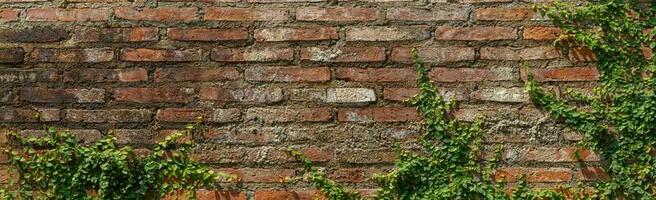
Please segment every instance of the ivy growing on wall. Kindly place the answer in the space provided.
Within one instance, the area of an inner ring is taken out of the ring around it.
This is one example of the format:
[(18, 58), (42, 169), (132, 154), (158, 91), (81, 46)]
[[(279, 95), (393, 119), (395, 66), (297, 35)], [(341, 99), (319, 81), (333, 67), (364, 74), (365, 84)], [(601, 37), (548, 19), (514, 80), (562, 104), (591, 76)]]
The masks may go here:
[[(562, 97), (541, 89), (529, 73), (526, 83), (526, 87), (534, 103), (551, 114), (553, 118), (583, 135), (581, 146), (600, 153), (605, 159), (605, 169), (610, 176), (610, 180), (600, 181), (590, 188), (574, 187), (540, 191), (530, 188), (522, 181), (507, 194), (504, 182), (494, 180), (492, 176), (497, 159), (483, 162), (479, 159), (482, 128), (479, 120), (473, 123), (462, 123), (453, 119), (451, 113), (455, 106), (454, 101), (445, 101), (428, 78), (427, 71), (414, 51), (413, 55), (419, 76), (417, 82), (421, 92), (409, 102), (416, 106), (423, 117), (425, 134), (419, 141), (423, 146), (424, 153), (419, 154), (396, 148), (398, 157), (395, 168), (390, 173), (379, 175), (374, 178), (379, 187), (375, 199), (563, 199), (567, 197), (575, 199), (656, 199), (656, 150), (653, 146), (656, 142), (656, 81), (653, 76), (656, 66), (645, 52), (650, 52), (655, 46), (656, 3), (649, 1), (619, 0), (599, 0), (577, 5), (560, 2), (537, 8), (563, 30), (563, 35), (555, 42), (562, 47), (587, 47), (596, 54), (601, 84), (589, 95), (571, 91)], [(292, 153), (305, 163), (306, 175), (330, 199), (363, 199), (356, 192), (328, 179), (301, 155)]]
[(75, 137), (65, 131), (59, 131), (54, 128), (49, 128), (47, 137), (39, 138), (25, 138), (13, 132), (9, 136), (20, 149), (16, 148), (5, 150), (8, 155), (12, 173), (9, 185), (0, 191), (0, 198), (7, 199), (158, 199), (170, 193), (182, 194), (194, 199), (196, 188), (214, 187), (218, 178), (230, 178), (190, 159), (189, 155), (192, 145), (191, 141), (181, 141), (182, 138), (190, 136), (192, 130), (196, 128), (197, 124), (187, 126), (186, 130), (174, 133), (168, 136), (154, 147), (150, 153), (141, 156), (131, 147), (118, 147), (115, 137), (109, 136), (88, 146), (80, 145)]

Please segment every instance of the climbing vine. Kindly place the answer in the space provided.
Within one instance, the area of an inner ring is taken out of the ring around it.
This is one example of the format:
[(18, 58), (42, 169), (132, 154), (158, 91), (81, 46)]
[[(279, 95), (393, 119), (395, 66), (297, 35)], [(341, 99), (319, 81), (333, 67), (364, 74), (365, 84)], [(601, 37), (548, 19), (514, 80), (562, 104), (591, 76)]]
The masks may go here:
[[(418, 74), (417, 82), (421, 92), (409, 102), (416, 107), (424, 119), (424, 135), (419, 141), (423, 147), (422, 155), (396, 147), (398, 157), (395, 168), (389, 173), (373, 177), (379, 188), (374, 199), (612, 199), (656, 199), (656, 150), (653, 146), (656, 142), (656, 80), (652, 77), (656, 67), (652, 59), (643, 52), (650, 52), (655, 46), (656, 3), (648, 1), (620, 0), (599, 0), (577, 5), (559, 2), (537, 8), (563, 30), (563, 35), (555, 42), (566, 50), (570, 47), (587, 47), (596, 54), (601, 85), (595, 88), (591, 96), (571, 91), (561, 97), (541, 89), (529, 72), (526, 87), (534, 103), (549, 113), (555, 119), (583, 135), (581, 146), (600, 153), (605, 159), (605, 169), (610, 176), (609, 180), (600, 181), (590, 188), (573, 186), (549, 190), (532, 190), (523, 180), (509, 193), (505, 192), (506, 186), (502, 180), (496, 180), (492, 177), (497, 157), (489, 161), (480, 161), (481, 121), (462, 123), (454, 119), (451, 113), (455, 106), (454, 101), (445, 101), (428, 77), (426, 68), (413, 50), (413, 56)], [(327, 178), (322, 172), (311, 165), (302, 155), (292, 151), (293, 155), (303, 162), (309, 179), (331, 199), (363, 199), (357, 193)]]
[(174, 133), (168, 136), (154, 147), (150, 153), (141, 156), (131, 147), (118, 147), (115, 137), (109, 136), (87, 146), (79, 144), (76, 138), (66, 131), (59, 131), (54, 128), (48, 129), (48, 136), (41, 138), (25, 138), (16, 133), (10, 133), (8, 137), (19, 147), (5, 150), (9, 157), (11, 176), (9, 185), (0, 190), (0, 198), (5, 199), (158, 199), (168, 194), (174, 193), (178, 195), (183, 193), (188, 197), (195, 198), (195, 189), (203, 187), (214, 187), (218, 178), (230, 178), (190, 159), (189, 155), (192, 145), (191, 141), (180, 141), (184, 137), (188, 137), (198, 124), (186, 126), (186, 130)]

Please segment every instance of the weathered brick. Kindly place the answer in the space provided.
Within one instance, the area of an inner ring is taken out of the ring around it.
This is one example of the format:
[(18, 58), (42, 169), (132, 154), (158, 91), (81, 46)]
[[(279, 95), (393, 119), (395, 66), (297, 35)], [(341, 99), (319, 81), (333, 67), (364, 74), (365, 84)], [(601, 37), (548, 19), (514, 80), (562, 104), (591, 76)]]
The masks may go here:
[(0, 51), (0, 63), (22, 63), (23, 61), (25, 51), (21, 48), (1, 48)]
[(26, 10), (26, 21), (53, 21), (74, 22), (97, 21), (105, 21), (109, 20), (110, 14), (110, 9), (88, 9), (84, 8), (76, 9), (45, 8), (31, 8)]
[(130, 20), (146, 21), (179, 22), (187, 22), (192, 21), (197, 19), (197, 15), (198, 9), (194, 7), (180, 8), (170, 7), (148, 8), (137, 9), (128, 7), (119, 7), (114, 10), (114, 15), (116, 18)]
[(260, 8), (238, 8), (216, 7), (205, 9), (204, 20), (229, 21), (284, 21), (288, 20), (288, 14), (287, 10), (282, 9)]
[(123, 48), (120, 53), (120, 57), (122, 61), (139, 62), (184, 62), (199, 61), (203, 59), (203, 54), (201, 49), (162, 49), (132, 48)]
[(511, 2), (514, 0), (459, 0), (460, 3), (489, 3), (506, 2)]
[(560, 36), (563, 32), (559, 29), (561, 28), (551, 27), (528, 27), (523, 29), (523, 38), (529, 40), (551, 40), (555, 39)]
[(367, 88), (327, 88), (327, 96), (326, 101), (333, 103), (354, 103), (375, 102), (376, 100), (376, 95), (374, 90)]
[(4, 108), (0, 110), (0, 122), (51, 122), (60, 120), (60, 109), (40, 108), (33, 109), (23, 108)]
[(12, 22), (17, 21), (21, 10), (19, 9), (0, 9), (0, 22), (6, 23), (7, 22)]
[(568, 57), (571, 62), (576, 62), (574, 63), (583, 62), (592, 62), (597, 61), (597, 58), (595, 53), (589, 49), (584, 47), (580, 47), (576, 48), (573, 48), (569, 49)]
[(502, 168), (496, 170), (494, 175), (496, 180), (504, 180), (508, 182), (515, 182), (519, 181), (520, 177), (524, 175), (528, 182), (548, 183), (555, 182), (567, 182), (571, 180), (573, 176), (572, 170), (565, 168), (532, 168), (514, 167), (509, 168)]
[[(520, 158), (522, 161), (545, 162), (567, 162), (588, 161), (600, 161), (600, 157), (595, 153), (585, 149), (581, 149), (572, 147), (563, 148), (543, 147), (537, 147), (533, 148), (525, 148), (519, 151)], [(576, 154), (578, 154), (578, 159), (576, 155)]]
[(600, 167), (583, 167), (578, 170), (578, 174), (579, 174), (581, 180), (588, 181), (603, 181), (608, 180), (611, 178), (610, 177), (604, 168)]
[(529, 102), (529, 96), (525, 88), (521, 87), (508, 88), (500, 87), (494, 88), (487, 88), (479, 89), (475, 91), (470, 94), (471, 99), (483, 101), (504, 102)]
[[(18, 98), (18, 92), (13, 90), (10, 89), (12, 88), (1, 88), (0, 91), (0, 105), (3, 104), (15, 103)], [(1, 141), (0, 143), (1, 145)]]
[(331, 73), (329, 67), (249, 67), (244, 72), (245, 79), (251, 81), (283, 82), (323, 82), (331, 80)]
[(20, 28), (12, 29), (0, 30), (0, 42), (30, 43), (55, 42), (65, 40), (69, 38), (68, 32), (65, 30), (60, 28), (42, 27), (33, 27), (31, 28)]
[[(419, 88), (384, 88), (383, 95), (384, 99), (394, 101), (406, 101), (419, 94)], [(440, 88), (440, 94), (445, 100), (449, 100), (454, 99), (458, 101), (465, 101), (469, 99), (469, 94), (465, 89), (455, 88)]]
[(118, 88), (113, 90), (113, 98), (115, 101), (124, 102), (147, 103), (185, 103), (189, 102), (193, 100), (194, 89), (190, 88)]
[(518, 38), (517, 32), (515, 28), (509, 27), (459, 27), (441, 26), (436, 28), (435, 36), (437, 40), (467, 40), (478, 41), (501, 40), (510, 40)]
[(293, 49), (289, 48), (279, 48), (267, 47), (265, 48), (214, 48), (211, 53), (211, 59), (215, 61), (228, 62), (264, 62), (285, 61), (289, 61), (293, 59)]
[(481, 21), (510, 21), (523, 20), (538, 19), (539, 17), (535, 11), (531, 8), (479, 8), (474, 11), (474, 19)]
[(391, 8), (387, 10), (386, 15), (386, 19), (390, 20), (403, 21), (464, 21), (468, 19), (468, 15), (470, 8), (458, 6), (447, 9), (431, 10), (426, 9), (406, 8)]
[(21, 88), (20, 93), (20, 98), (22, 101), (34, 103), (100, 103), (104, 102), (105, 93), (105, 89), (58, 89), (36, 88)]
[(51, 82), (58, 81), (60, 78), (56, 71), (40, 69), (32, 69), (28, 70), (16, 69), (4, 69), (0, 71), (0, 83), (23, 83), (46, 82)]
[(202, 87), (199, 92), (199, 96), (200, 100), (227, 102), (261, 103), (273, 103), (282, 101), (282, 90), (279, 88), (271, 88), (265, 89), (255, 88), (233, 89), (224, 88), (218, 87)]
[(248, 31), (243, 28), (221, 29), (210, 29), (202, 28), (192, 29), (188, 29), (170, 28), (167, 32), (167, 37), (172, 40), (189, 41), (220, 41), (243, 40), (248, 40)]
[(116, 42), (134, 42), (157, 41), (159, 38), (159, 29), (152, 27), (138, 27), (136, 28), (101, 28), (103, 29), (95, 28), (83, 28), (77, 29), (73, 37), (74, 41), (85, 42), (107, 42), (111, 43)]
[[(91, 144), (102, 139), (103, 136), (101, 132), (95, 129), (74, 129), (70, 130), (66, 129), (58, 129), (57, 131), (61, 132), (65, 132), (75, 137), (76, 140), (84, 144)], [(22, 130), (18, 133), (22, 136), (28, 138), (42, 138), (48, 136), (48, 132), (44, 130)]]
[(70, 109), (66, 109), (65, 112), (65, 120), (71, 122), (94, 123), (126, 123), (147, 122), (151, 120), (152, 114), (151, 110), (143, 109), (120, 109), (98, 110), (90, 110)]
[(421, 120), (421, 119), (415, 107), (371, 107), (369, 108), (344, 108), (338, 110), (338, 121), (343, 122), (398, 122), (413, 121), (417, 121)]
[(560, 58), (562, 53), (554, 47), (550, 46), (540, 46), (538, 47), (526, 47), (522, 48), (504, 47), (485, 47), (481, 48), (480, 58), (486, 60), (540, 60)]
[(482, 81), (505, 81), (518, 80), (518, 75), (512, 68), (506, 67), (493, 68), (489, 69), (469, 68), (448, 68), (439, 67), (431, 69), (429, 73), (430, 78), (435, 81), (442, 82), (459, 82)]
[(289, 99), (288, 98), (289, 101), (310, 102), (324, 102), (326, 98), (326, 90), (324, 89), (307, 88), (304, 88), (300, 89), (290, 89), (285, 92)]
[(338, 155), (340, 162), (348, 163), (363, 164), (379, 164), (383, 163), (388, 164), (393, 163), (396, 158), (396, 154), (394, 151), (387, 149), (354, 149), (348, 148), (339, 152)]
[(337, 29), (334, 27), (305, 27), (301, 28), (272, 28), (256, 29), (254, 33), (254, 37), (256, 41), (261, 42), (270, 42), (293, 41), (308, 41), (327, 40), (338, 39)]
[(278, 183), (287, 179), (291, 177), (295, 176), (295, 170), (291, 169), (271, 169), (249, 168), (223, 168), (221, 169), (217, 169), (216, 171), (227, 173), (234, 176), (237, 181), (247, 183)]
[(96, 48), (74, 49), (54, 49), (36, 48), (31, 54), (31, 59), (35, 62), (62, 63), (93, 63), (108, 62), (113, 60), (114, 54), (112, 48)]
[(372, 178), (375, 174), (383, 172), (382, 170), (378, 170), (374, 168), (341, 168), (333, 171), (328, 174), (328, 177), (332, 179), (339, 182), (354, 183), (364, 182)]
[[(599, 74), (598, 70), (594, 67), (574, 67), (562, 68), (534, 68), (530, 70), (533, 75), (534, 80), (542, 82), (563, 81), (594, 81), (599, 80)], [(521, 71), (521, 76), (523, 80), (526, 80), (526, 73), (523, 68)]]
[(239, 71), (234, 67), (222, 67), (218, 68), (159, 68), (155, 70), (154, 75), (154, 82), (169, 82), (192, 81), (221, 81), (236, 80), (240, 78)]
[(301, 59), (306, 61), (323, 62), (380, 62), (385, 60), (385, 55), (384, 48), (380, 47), (339, 47), (335, 48), (315, 47), (309, 47), (301, 50)]
[(406, 82), (415, 81), (417, 73), (414, 69), (410, 68), (335, 68), (335, 78), (339, 80), (353, 81), (360, 82)]
[(251, 108), (247, 110), (246, 115), (246, 120), (259, 120), (270, 123), (283, 122), (319, 122), (328, 121), (332, 119), (332, 112), (330, 108), (321, 107), (317, 108), (282, 108), (271, 107), (267, 108)]
[(425, 26), (415, 26), (393, 27), (385, 27), (376, 26), (372, 27), (351, 27), (346, 29), (345, 38), (348, 41), (395, 41), (418, 40), (422, 40), (426, 39), (430, 37), (429, 28), (431, 27)]
[(280, 190), (256, 190), (254, 194), (254, 200), (296, 200), (296, 194), (290, 191)]
[(236, 190), (210, 190), (203, 189), (196, 191), (197, 198), (200, 200), (247, 200), (248, 196), (245, 192), (241, 192)]
[(301, 7), (296, 10), (296, 19), (302, 21), (329, 21), (344, 22), (367, 21), (373, 21), (378, 19), (378, 11), (373, 8), (358, 8), (336, 7), (325, 8), (317, 7)]
[(68, 70), (63, 72), (62, 78), (64, 82), (142, 82), (148, 80), (148, 73), (146, 69), (142, 68), (128, 68), (126, 69), (86, 69)]
[(232, 108), (226, 109), (207, 109), (207, 110), (195, 108), (168, 108), (164, 109), (157, 110), (156, 118), (158, 121), (169, 122), (197, 122), (197, 117), (201, 117), (203, 122), (213, 122), (220, 123), (235, 122), (239, 120), (241, 115), (239, 109)]
[[(462, 61), (469, 61), (475, 59), (475, 52), (473, 48), (467, 47), (456, 47), (453, 46), (449, 47), (421, 47), (417, 48), (418, 54), (424, 62), (431, 63), (444, 63)], [(392, 51), (391, 59), (396, 62), (405, 63), (413, 63), (411, 55), (411, 48), (407, 47), (395, 47)]]

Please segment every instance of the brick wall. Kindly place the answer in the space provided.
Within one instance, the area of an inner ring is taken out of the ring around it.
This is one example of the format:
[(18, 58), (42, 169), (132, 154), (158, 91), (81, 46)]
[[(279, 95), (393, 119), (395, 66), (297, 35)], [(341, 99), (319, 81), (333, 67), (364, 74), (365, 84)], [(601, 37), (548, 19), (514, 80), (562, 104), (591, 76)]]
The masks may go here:
[(581, 137), (555, 124), (530, 103), (521, 80), (525, 73), (521, 69), (524, 64), (532, 65), (537, 79), (556, 91), (569, 87), (588, 92), (599, 75), (591, 63), (595, 57), (586, 49), (556, 50), (550, 43), (560, 32), (530, 7), (537, 0), (205, 0), (0, 0), (0, 123), (27, 135), (39, 135), (42, 123), (33, 116), (40, 114), (45, 124), (68, 128), (87, 143), (95, 140), (112, 131), (119, 142), (145, 148), (199, 116), (203, 116), (203, 128), (191, 138), (199, 144), (196, 157), (219, 170), (238, 175), (242, 182), (234, 192), (203, 191), (201, 195), (208, 198), (217, 196), (256, 199), (309, 199), (316, 193), (308, 183), (281, 184), (284, 177), (300, 174), (299, 167), (284, 151), (288, 145), (299, 148), (333, 177), (370, 193), (374, 185), (366, 179), (374, 173), (391, 169), (395, 157), (390, 147), (396, 139), (407, 148), (418, 148), (414, 141), (420, 134), (420, 120), (414, 108), (406, 106), (401, 102), (416, 93), (415, 74), (410, 58), (410, 48), (417, 47), (422, 57), (431, 67), (430, 76), (443, 90), (444, 95), (457, 99), (462, 107), (453, 114), (461, 120), (472, 120), (479, 114), (487, 117), (486, 146), (505, 145), (503, 164), (497, 174), (513, 181), (521, 174), (527, 174), (529, 181), (541, 187), (566, 182), (590, 181), (605, 177), (598, 167), (599, 156), (591, 152), (581, 150), (582, 160), (590, 162), (583, 169), (576, 163), (574, 143)]

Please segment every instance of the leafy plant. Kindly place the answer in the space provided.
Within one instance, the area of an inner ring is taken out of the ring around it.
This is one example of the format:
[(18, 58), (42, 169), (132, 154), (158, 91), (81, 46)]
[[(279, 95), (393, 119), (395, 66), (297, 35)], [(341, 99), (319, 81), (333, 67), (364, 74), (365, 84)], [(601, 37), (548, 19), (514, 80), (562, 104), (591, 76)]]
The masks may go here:
[(188, 136), (199, 124), (186, 126), (186, 130), (173, 133), (157, 144), (151, 152), (145, 155), (140, 155), (131, 147), (119, 147), (114, 137), (108, 136), (88, 146), (80, 145), (75, 137), (65, 131), (59, 131), (54, 128), (48, 129), (48, 136), (43, 138), (25, 138), (14, 132), (9, 135), (22, 149), (6, 149), (12, 169), (18, 174), (18, 179), (8, 186), (0, 191), (0, 197), (4, 199), (158, 199), (170, 193), (184, 191), (189, 197), (194, 198), (196, 189), (202, 187), (214, 187), (219, 177), (230, 178), (192, 160), (189, 156), (192, 145), (191, 141), (180, 142), (181, 138)]
[[(656, 142), (656, 80), (653, 76), (656, 68), (650, 54), (656, 44), (654, 40), (656, 19), (656, 4), (649, 1), (617, 0), (598, 0), (579, 5), (557, 2), (552, 5), (537, 8), (563, 29), (563, 35), (555, 43), (564, 47), (587, 47), (596, 54), (601, 85), (595, 88), (592, 97), (572, 91), (561, 97), (541, 89), (529, 72), (527, 78), (526, 87), (534, 103), (551, 114), (556, 119), (583, 135), (581, 146), (601, 153), (608, 165), (604, 168), (610, 176), (609, 180), (597, 182), (592, 188), (570, 186), (551, 190), (534, 191), (522, 180), (510, 195), (504, 192), (505, 183), (494, 181), (491, 175), (495, 165), (495, 158), (488, 162), (481, 162), (478, 158), (481, 139), (481, 122), (461, 123), (451, 117), (451, 112), (455, 105), (453, 101), (444, 101), (436, 88), (429, 80), (426, 69), (413, 50), (418, 76), (419, 94), (410, 101), (411, 105), (416, 106), (424, 118), (425, 134), (419, 141), (423, 146), (424, 154), (416, 154), (396, 147), (398, 157), (395, 168), (392, 172), (373, 178), (380, 187), (374, 199), (563, 199), (567, 198), (578, 199), (656, 199), (656, 150), (653, 146)], [(299, 159), (304, 161), (308, 176), (320, 190), (328, 194), (328, 199), (362, 199), (351, 190), (328, 179), (299, 154), (294, 153)]]

